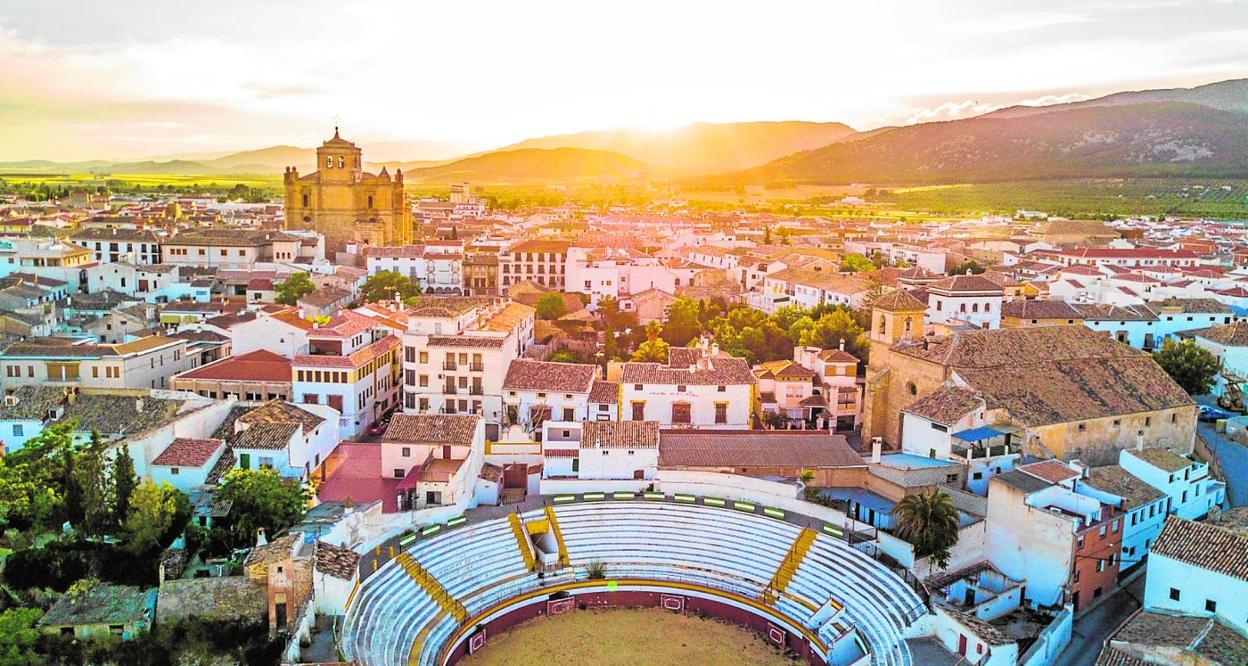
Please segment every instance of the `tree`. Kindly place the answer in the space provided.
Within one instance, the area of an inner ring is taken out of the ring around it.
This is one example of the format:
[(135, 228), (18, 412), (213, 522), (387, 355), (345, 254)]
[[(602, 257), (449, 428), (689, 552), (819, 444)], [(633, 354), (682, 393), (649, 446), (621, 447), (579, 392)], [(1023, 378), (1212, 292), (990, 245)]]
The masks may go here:
[(801, 471), (799, 478), (802, 484), (803, 498), (807, 501), (813, 501), (820, 493), (820, 489), (812, 485), (815, 478), (815, 473), (811, 470), (806, 469)]
[(275, 299), (277, 303), (285, 305), (295, 305), (299, 299), (315, 290), (317, 288), (306, 272), (297, 272), (290, 275), (286, 280), (276, 285), (275, 290), (276, 294)]
[(772, 240), (771, 235), (771, 227), (769, 226), (764, 228), (764, 232), (762, 241), (764, 245), (770, 245)]
[(380, 271), (368, 277), (361, 288), (361, 298), (366, 302), (371, 303), (394, 300), (397, 295), (401, 300), (406, 301), (419, 295), (421, 290), (418, 284), (409, 277), (401, 274), (396, 271)]
[(874, 270), (878, 267), (863, 255), (859, 253), (851, 253), (843, 256), (841, 260), (841, 271), (855, 273)]
[(678, 297), (669, 305), (666, 319), (662, 328), (662, 337), (669, 345), (678, 346), (685, 346), (701, 333), (702, 327), (700, 319), (700, 311), (701, 307), (697, 301), (687, 297)]
[[(808, 327), (801, 331), (796, 342), (803, 346), (813, 346), (825, 349), (838, 348), (843, 341), (848, 352), (861, 359), (865, 357), (868, 347), (868, 341), (864, 331), (846, 309), (838, 309), (822, 316)], [(795, 327), (804, 322), (800, 320)]]
[(134, 461), (129, 452), (128, 445), (122, 444), (115, 455), (112, 465), (111, 474), (111, 482), (113, 486), (113, 510), (115, 524), (124, 525), (129, 509), (130, 498), (139, 480), (134, 468)]
[(158, 485), (149, 479), (144, 481), (135, 488), (130, 498), (130, 506), (125, 525), (127, 536), (126, 548), (133, 554), (140, 555), (156, 550), (162, 545), (162, 541), (176, 520), (178, 509), (176, 497), (180, 493), (166, 482)]
[(1156, 361), (1176, 383), (1191, 395), (1205, 395), (1213, 388), (1215, 377), (1220, 368), (1220, 363), (1215, 355), (1197, 344), (1191, 339), (1186, 339), (1176, 343), (1173, 338), (1167, 338), (1160, 349), (1152, 355)]
[(98, 432), (92, 431), (89, 445), (78, 453), (70, 482), (75, 490), (74, 494), (81, 505), (76, 510), (80, 521), (79, 525), (84, 533), (90, 536), (102, 536), (113, 523), (113, 507), (110, 503), (113, 488), (105, 460), (106, 446)]
[(949, 275), (963, 275), (970, 274), (977, 275), (985, 272), (986, 268), (975, 259), (968, 259), (950, 268)]
[(660, 337), (661, 327), (657, 322), (652, 322), (645, 327), (646, 340), (638, 346), (637, 350), (633, 354), (631, 360), (637, 362), (667, 363), (670, 345)]
[(234, 503), (228, 520), (236, 547), (253, 544), (258, 530), (263, 528), (269, 536), (293, 525), (301, 519), (307, 507), (309, 495), (298, 480), (285, 481), (272, 469), (247, 470), (235, 469), (227, 474), (225, 482), (218, 493), (218, 499)]
[(930, 556), (935, 564), (942, 569), (947, 566), (950, 554), (949, 549), (958, 541), (958, 513), (950, 496), (938, 490), (907, 496), (892, 511), (897, 519), (897, 535), (915, 545), (916, 558)]
[(26, 666), (43, 661), (36, 655), (35, 648), (41, 634), (35, 626), (44, 613), (37, 608), (11, 608), (0, 614), (0, 666)]
[(561, 293), (557, 292), (552, 292), (546, 294), (539, 298), (535, 305), (536, 313), (537, 317), (544, 320), (555, 320), (567, 314), (567, 309), (566, 304)]

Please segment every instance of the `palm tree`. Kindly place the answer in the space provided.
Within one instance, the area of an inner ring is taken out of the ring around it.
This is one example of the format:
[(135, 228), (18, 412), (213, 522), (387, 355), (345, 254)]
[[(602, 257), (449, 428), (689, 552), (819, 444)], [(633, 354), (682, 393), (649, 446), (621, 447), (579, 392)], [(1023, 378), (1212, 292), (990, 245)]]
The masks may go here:
[(937, 489), (930, 492), (907, 496), (895, 507), (893, 512), (897, 519), (897, 535), (915, 545), (916, 557), (931, 556), (933, 562), (942, 569), (948, 565), (949, 549), (958, 541), (958, 512), (949, 495)]

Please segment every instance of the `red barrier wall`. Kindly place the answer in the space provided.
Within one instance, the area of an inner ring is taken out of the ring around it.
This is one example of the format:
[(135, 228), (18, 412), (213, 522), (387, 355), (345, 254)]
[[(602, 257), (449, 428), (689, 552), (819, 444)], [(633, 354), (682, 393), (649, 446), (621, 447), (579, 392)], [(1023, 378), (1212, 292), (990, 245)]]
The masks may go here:
[[(685, 612), (699, 613), (729, 621), (755, 631), (768, 641), (769, 627), (776, 630), (777, 626), (764, 617), (733, 605), (699, 597), (668, 593), (622, 590), (618, 591), (580, 593), (572, 595), (578, 608), (639, 607), (662, 607), (662, 597), (682, 596), (685, 601)], [(501, 632), (527, 621), (547, 615), (548, 603), (535, 603), (511, 611), (484, 624), (487, 637), (498, 636)], [(810, 649), (805, 637), (799, 633), (784, 631), (786, 647), (801, 656), (812, 666), (826, 666), (822, 659)], [(453, 665), (468, 654), (468, 641), (464, 641), (449, 655), (448, 664)]]

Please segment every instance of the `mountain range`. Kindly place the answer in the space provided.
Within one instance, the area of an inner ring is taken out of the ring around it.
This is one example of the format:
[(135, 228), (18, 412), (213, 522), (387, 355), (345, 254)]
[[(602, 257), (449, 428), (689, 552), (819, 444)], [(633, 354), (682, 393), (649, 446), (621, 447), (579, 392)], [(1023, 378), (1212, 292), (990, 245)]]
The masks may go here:
[[(432, 159), (365, 162), (366, 170), (403, 169), (410, 182), (442, 183), (460, 180), (488, 183), (673, 178), (693, 187), (786, 183), (841, 184), (855, 182), (889, 184), (964, 182), (1096, 176), (1183, 176), (1248, 178), (1248, 79), (1236, 79), (1195, 87), (1122, 92), (1095, 99), (1056, 105), (1007, 107), (973, 118), (858, 131), (841, 123), (792, 121), (780, 122), (696, 123), (672, 131), (610, 130), (532, 138), (494, 150), (448, 159), (450, 146), (434, 142), (392, 142), (364, 145), (365, 157), (423, 156)], [(57, 162), (36, 160), (0, 163), (0, 170), (202, 175), (277, 173), (288, 165), (306, 172), (315, 169), (315, 149), (283, 145), (221, 155), (172, 155), (168, 160)]]

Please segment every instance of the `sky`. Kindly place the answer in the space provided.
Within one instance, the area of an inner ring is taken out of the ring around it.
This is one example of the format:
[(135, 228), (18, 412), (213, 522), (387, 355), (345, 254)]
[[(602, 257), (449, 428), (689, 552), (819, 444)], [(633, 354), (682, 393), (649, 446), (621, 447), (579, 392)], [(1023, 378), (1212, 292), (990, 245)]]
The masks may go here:
[(0, 0), (0, 160), (38, 159), (73, 160), (212, 155), (279, 144), (316, 146), (340, 123), (344, 136), (364, 146), (366, 159), (437, 159), (544, 135), (623, 127), (662, 129), (699, 121), (795, 120), (840, 121), (858, 129), (974, 115), (1003, 105), (1083, 99), (1124, 90), (1188, 86), (1248, 76), (1248, 0), (873, 0), (849, 3), (844, 0), (628, 0), (455, 0), (338, 0)]

